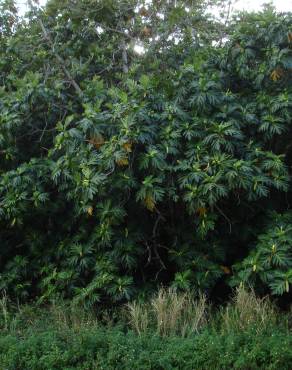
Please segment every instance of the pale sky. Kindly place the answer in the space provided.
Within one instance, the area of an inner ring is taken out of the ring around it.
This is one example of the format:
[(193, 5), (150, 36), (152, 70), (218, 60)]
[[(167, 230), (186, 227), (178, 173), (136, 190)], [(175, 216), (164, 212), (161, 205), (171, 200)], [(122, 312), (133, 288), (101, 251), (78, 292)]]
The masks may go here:
[[(266, 0), (237, 0), (235, 5), (234, 3), (233, 8), (233, 10), (246, 10), (250, 11), (255, 10), (260, 10), (262, 5), (263, 4), (269, 2)], [(273, 0), (273, 2), (275, 6), (278, 11), (292, 11), (292, 0)], [(21, 13), (24, 13), (27, 8), (25, 0), (18, 0), (16, 1), (19, 6)], [(46, 0), (39, 0), (40, 5), (44, 5), (46, 2)]]
[[(237, 10), (260, 10), (262, 5), (263, 4), (268, 2), (269, 1), (259, 0), (238, 0), (234, 7), (236, 11)], [(292, 0), (274, 0), (273, 2), (275, 6), (278, 11), (292, 11)]]

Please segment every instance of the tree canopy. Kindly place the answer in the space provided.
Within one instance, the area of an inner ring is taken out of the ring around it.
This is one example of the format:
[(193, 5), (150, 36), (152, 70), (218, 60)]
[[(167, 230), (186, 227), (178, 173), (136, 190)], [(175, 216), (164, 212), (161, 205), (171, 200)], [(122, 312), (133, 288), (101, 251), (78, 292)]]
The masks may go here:
[(144, 295), (161, 284), (213, 294), (217, 287), (253, 284), (259, 293), (287, 294), (292, 283), (291, 169), (292, 107), (292, 13), (279, 14), (269, 5), (261, 13), (241, 13), (223, 22), (205, 12), (206, 6), (215, 2), (170, 0), (82, 0), (50, 0), (42, 10), (32, 1), (30, 11), (25, 18), (18, 17), (13, 0), (1, 0), (0, 5), (0, 234), (0, 288), (19, 301), (34, 298), (44, 302), (56, 297), (70, 298), (85, 304), (117, 302)]

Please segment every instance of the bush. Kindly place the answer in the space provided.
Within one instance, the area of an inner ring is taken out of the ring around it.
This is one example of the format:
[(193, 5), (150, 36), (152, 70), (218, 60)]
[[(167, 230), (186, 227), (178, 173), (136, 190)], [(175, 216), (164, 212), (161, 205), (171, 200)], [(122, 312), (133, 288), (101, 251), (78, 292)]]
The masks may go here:
[[(215, 21), (205, 10), (209, 0), (177, 1), (175, 7), (167, 0), (147, 2), (147, 11), (151, 16), (142, 17), (137, 11), (145, 0), (90, 0), (77, 2), (50, 0), (42, 10), (35, 5), (24, 21), (18, 18), (12, 0), (0, 0), (0, 255), (0, 288), (16, 301), (23, 303), (35, 299), (43, 303), (55, 299), (72, 299), (87, 306), (121, 304), (163, 283), (181, 289), (196, 289), (208, 294), (220, 281), (227, 285), (237, 262), (239, 275), (234, 284), (256, 275), (259, 288), (268, 286), (277, 296), (287, 292), (291, 283), (291, 236), (287, 242), (271, 230), (256, 246), (256, 256), (249, 252), (263, 229), (270, 208), (283, 214), (292, 195), (290, 178), (291, 174), (292, 54), (291, 13), (278, 14), (269, 6), (259, 13), (243, 14), (233, 19), (228, 28)], [(266, 240), (277, 237), (278, 246), (265, 250)], [(148, 39), (139, 26), (149, 28), (157, 34)], [(139, 56), (133, 49), (135, 44), (143, 45), (145, 53)], [(120, 51), (124, 43), (128, 64), (126, 69)], [(165, 35), (175, 34), (179, 37), (165, 39)], [(223, 35), (229, 42), (220, 42)], [(189, 32), (193, 27), (201, 32)]]
[(291, 248), (292, 242), (292, 229), (291, 225), (292, 219), (292, 214), (290, 210), (280, 215), (274, 212), (270, 214), (265, 230), (258, 236), (258, 240), (255, 246), (244, 260), (233, 267), (236, 273), (233, 279), (234, 284), (241, 282), (247, 282), (255, 287), (268, 287), (273, 295), (280, 295), (284, 293), (289, 293), (290, 285), (292, 281), (292, 252)]
[[(210, 309), (206, 310), (206, 300), (202, 297), (195, 303), (188, 294), (162, 289), (146, 304), (136, 302), (127, 307), (135, 330), (129, 330), (122, 321), (119, 325), (102, 325), (92, 313), (63, 303), (36, 310), (31, 307), (20, 308), (17, 314), (12, 312), (5, 305), (5, 313), (7, 320), (3, 322), (3, 329), (0, 335), (0, 370), (51, 370), (78, 369), (82, 370), (97, 369), (135, 369), (139, 370), (158, 369), (200, 369), (204, 370), (217, 369), (292, 369), (292, 337), (285, 314), (278, 315), (276, 309), (265, 299), (256, 298), (253, 292), (248, 292), (241, 288), (237, 292), (232, 302), (224, 309), (212, 314)], [(17, 324), (11, 330), (11, 321)], [(200, 326), (192, 326), (195, 321), (196, 325), (201, 320)], [(148, 321), (142, 326), (145, 316)], [(156, 320), (162, 317), (162, 323)], [(187, 331), (185, 326), (190, 326)], [(158, 302), (160, 307), (157, 311)]]
[(224, 335), (205, 332), (189, 338), (168, 337), (163, 338), (149, 334), (136, 335), (132, 332), (124, 333), (118, 330), (105, 330), (101, 328), (82, 330), (77, 336), (75, 331), (60, 332), (56, 331), (49, 331), (38, 333), (28, 333), (22, 338), (9, 335), (0, 337), (0, 353), (1, 369), (13, 370), (17, 369), (21, 370), (84, 369), (148, 369), (231, 369), (291, 369), (292, 363), (292, 337), (276, 330), (268, 335), (261, 335), (255, 336), (253, 332), (249, 332)]

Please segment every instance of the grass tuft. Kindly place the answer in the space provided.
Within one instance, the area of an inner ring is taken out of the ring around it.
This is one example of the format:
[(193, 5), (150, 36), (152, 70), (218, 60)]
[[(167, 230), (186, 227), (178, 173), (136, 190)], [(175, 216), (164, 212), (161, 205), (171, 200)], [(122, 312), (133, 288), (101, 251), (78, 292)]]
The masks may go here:
[(275, 307), (273, 306), (268, 297), (258, 298), (252, 289), (248, 290), (242, 286), (236, 289), (233, 299), (220, 313), (221, 319), (221, 327), (223, 331), (244, 331), (252, 328), (254, 330), (258, 333), (265, 330), (269, 326), (274, 325), (276, 322), (277, 315)]
[(142, 304), (138, 302), (134, 302), (127, 305), (130, 325), (136, 332), (140, 335), (150, 329), (154, 329), (158, 334), (162, 336), (177, 335), (185, 337), (194, 333), (198, 333), (201, 328), (207, 323), (207, 316), (208, 306), (205, 295), (201, 295), (198, 299), (194, 299), (192, 293), (188, 292), (179, 292), (175, 289), (171, 288), (161, 288), (152, 298), (148, 304)]

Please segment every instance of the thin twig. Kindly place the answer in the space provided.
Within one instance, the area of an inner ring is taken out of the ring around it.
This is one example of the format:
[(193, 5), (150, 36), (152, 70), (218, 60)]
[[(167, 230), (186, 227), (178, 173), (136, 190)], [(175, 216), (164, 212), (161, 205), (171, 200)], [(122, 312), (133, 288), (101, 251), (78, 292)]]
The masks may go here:
[(160, 221), (161, 219), (162, 221), (162, 217), (161, 214), (159, 214), (156, 220), (153, 228), (152, 237), (154, 238), (156, 237), (156, 233), (158, 225)]
[(150, 248), (148, 243), (146, 240), (145, 244), (147, 248), (148, 253), (148, 257), (147, 262), (145, 266), (145, 267), (149, 265), (151, 261), (152, 257), (151, 248)]
[(157, 280), (159, 274), (162, 270), (166, 270), (166, 267), (159, 254), (157, 250), (157, 245), (156, 247), (155, 243), (153, 249), (156, 257), (160, 263), (161, 267), (161, 269), (157, 272), (156, 277)]
[(43, 130), (42, 129), (42, 133), (40, 137), (39, 142), (41, 142), (45, 132), (47, 128), (48, 123), (45, 117), (45, 126)]
[(232, 229), (232, 225), (230, 220), (224, 213), (216, 204), (215, 207), (219, 212), (227, 221), (229, 224), (229, 232), (231, 235)]

